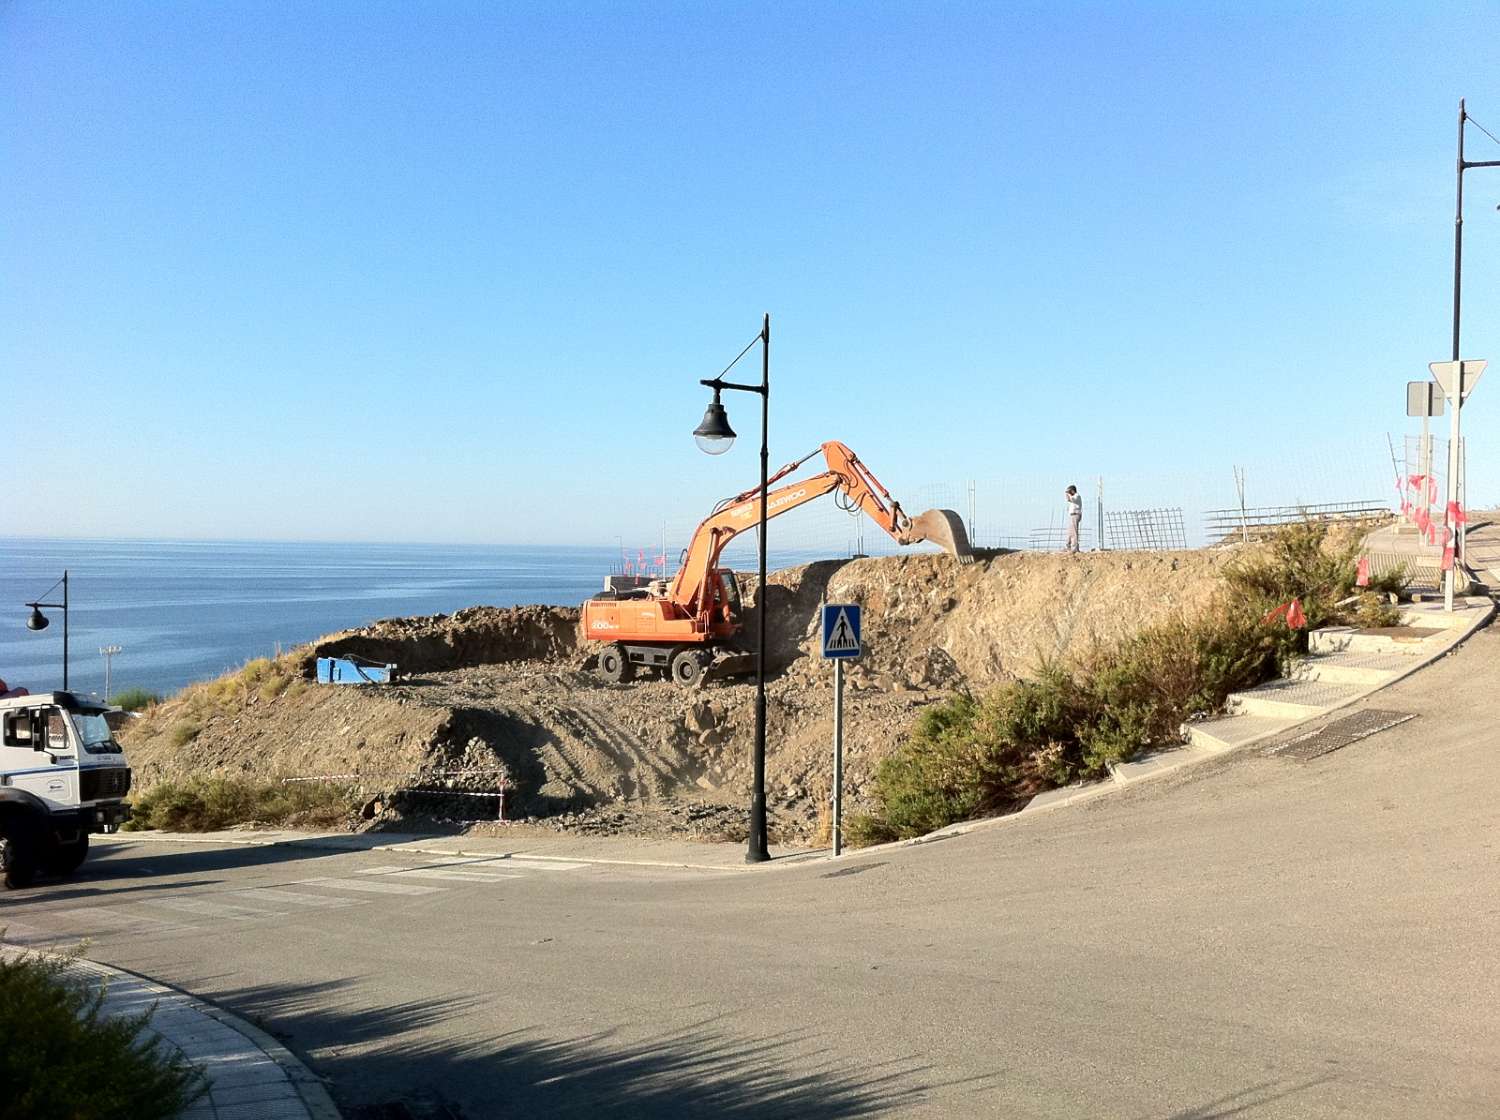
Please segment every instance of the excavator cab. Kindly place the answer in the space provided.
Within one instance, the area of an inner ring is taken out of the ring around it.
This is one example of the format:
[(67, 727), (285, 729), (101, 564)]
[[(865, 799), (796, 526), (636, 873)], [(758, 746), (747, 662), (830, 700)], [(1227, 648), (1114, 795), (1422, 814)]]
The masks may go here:
[(738, 581), (734, 572), (729, 569), (718, 569), (717, 573), (720, 586), (720, 603), (728, 608), (730, 617), (739, 618), (742, 600)]

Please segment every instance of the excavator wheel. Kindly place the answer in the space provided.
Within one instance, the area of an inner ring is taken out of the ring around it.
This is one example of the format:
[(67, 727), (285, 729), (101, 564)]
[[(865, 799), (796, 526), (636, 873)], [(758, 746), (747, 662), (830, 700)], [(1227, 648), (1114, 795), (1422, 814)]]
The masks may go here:
[(634, 669), (622, 645), (615, 644), (607, 647), (598, 656), (598, 670), (601, 677), (608, 683), (626, 683), (634, 677)]
[(698, 683), (704, 671), (704, 659), (700, 651), (693, 649), (683, 649), (676, 652), (670, 661), (670, 676), (674, 683), (684, 687), (692, 687)]

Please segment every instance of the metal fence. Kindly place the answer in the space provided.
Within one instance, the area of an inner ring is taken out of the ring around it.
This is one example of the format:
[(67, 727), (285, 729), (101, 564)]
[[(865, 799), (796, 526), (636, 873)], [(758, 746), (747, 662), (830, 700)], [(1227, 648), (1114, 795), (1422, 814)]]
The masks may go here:
[(1391, 512), (1389, 504), (1373, 499), (1362, 501), (1289, 506), (1255, 507), (1206, 511), (1204, 515), (1205, 533), (1209, 544), (1261, 539), (1280, 526), (1304, 521), (1357, 520), (1389, 516)]
[(1187, 548), (1184, 516), (1181, 508), (1103, 511), (1106, 547), (1111, 550), (1180, 550)]
[[(1366, 444), (1339, 446), (1323, 443), (1278, 448), (1274, 459), (1237, 465), (1226, 461), (1219, 470), (1093, 471), (1043, 472), (1024, 466), (1012, 473), (950, 481), (884, 478), (909, 514), (935, 507), (958, 511), (976, 548), (1038, 550), (1063, 548), (1068, 510), (1062, 489), (1076, 483), (1083, 499), (1082, 549), (1189, 548), (1221, 542), (1228, 531), (1210, 517), (1232, 510), (1238, 530), (1240, 510), (1311, 510), (1353, 507), (1393, 510), (1401, 504), (1393, 488), (1393, 452), (1382, 435)], [(862, 513), (849, 514), (829, 499), (811, 503), (774, 520), (769, 531), (769, 558), (772, 568), (824, 558), (893, 555), (905, 551)], [(644, 552), (649, 562), (664, 553), (672, 571), (704, 509), (643, 532), (641, 542), (625, 541), (630, 556)], [(741, 533), (724, 553), (727, 563), (741, 570), (755, 566), (756, 533)], [(1368, 496), (1383, 494), (1391, 499), (1388, 505)]]

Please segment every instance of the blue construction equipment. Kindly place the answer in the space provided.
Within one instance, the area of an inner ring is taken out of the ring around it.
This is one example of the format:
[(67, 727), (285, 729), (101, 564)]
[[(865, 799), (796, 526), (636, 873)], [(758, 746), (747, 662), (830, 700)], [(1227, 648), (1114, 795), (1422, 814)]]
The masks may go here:
[(394, 678), (397, 666), (393, 664), (381, 664), (352, 657), (319, 657), (317, 661), (317, 682), (325, 684), (369, 684), (390, 683)]

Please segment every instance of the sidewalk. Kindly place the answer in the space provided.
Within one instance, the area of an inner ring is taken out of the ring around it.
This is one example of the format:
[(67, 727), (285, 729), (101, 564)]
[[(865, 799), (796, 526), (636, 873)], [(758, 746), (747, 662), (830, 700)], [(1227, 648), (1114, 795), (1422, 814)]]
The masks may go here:
[[(68, 966), (71, 972), (84, 974), (89, 982), (108, 984), (102, 1010), (106, 1018), (138, 1013), (156, 1007), (146, 1029), (204, 1071), (209, 1090), (182, 1114), (179, 1120), (338, 1120), (340, 1114), (322, 1083), (297, 1058), (268, 1035), (243, 1020), (180, 991), (113, 967), (77, 958)], [(21, 947), (0, 944), (0, 955), (19, 956)]]
[(501, 835), (451, 835), (379, 832), (353, 833), (318, 833), (281, 830), (228, 830), (215, 832), (173, 833), (154, 831), (126, 832), (97, 841), (101, 846), (134, 841), (220, 845), (281, 846), (352, 852), (369, 851), (409, 852), (414, 854), (499, 859), (517, 857), (529, 860), (550, 860), (590, 864), (742, 872), (823, 856), (823, 850), (791, 849), (773, 846), (771, 864), (746, 864), (744, 843), (718, 843), (617, 836), (537, 836), (526, 832), (512, 837)]
[[(1425, 595), (1439, 593), (1444, 582), (1441, 567), (1442, 549), (1426, 542), (1413, 526), (1398, 523), (1381, 528), (1370, 534), (1365, 543), (1365, 553), (1370, 557), (1372, 570), (1377, 575), (1401, 564), (1412, 579), (1411, 591)], [(1500, 586), (1500, 511), (1471, 511), (1466, 536), (1467, 562), (1476, 579), (1489, 586)]]

